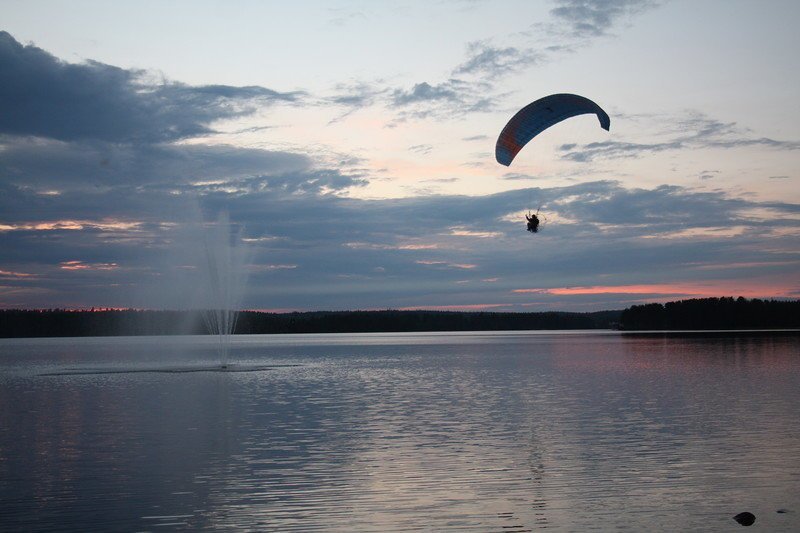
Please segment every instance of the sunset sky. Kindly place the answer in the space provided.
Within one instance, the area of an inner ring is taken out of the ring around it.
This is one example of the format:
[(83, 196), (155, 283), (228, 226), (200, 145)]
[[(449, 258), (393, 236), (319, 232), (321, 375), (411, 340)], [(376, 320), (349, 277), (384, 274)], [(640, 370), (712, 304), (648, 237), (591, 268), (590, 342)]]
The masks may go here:
[[(201, 225), (226, 212), (250, 251), (244, 308), (271, 310), (394, 309), (448, 309), (528, 311), (621, 309), (635, 303), (710, 296), (800, 298), (800, 59), (800, 2), (611, 0), (371, 2), (0, 1), (0, 308), (105, 307), (183, 308), (192, 306), (198, 278), (193, 272), (203, 244)], [(496, 136), (517, 109), (547, 94), (573, 92), (595, 100), (611, 116), (611, 132), (602, 131), (593, 115), (572, 118), (535, 138), (507, 168), (493, 160)], [(547, 221), (538, 235), (525, 232), (524, 212), (540, 209)]]

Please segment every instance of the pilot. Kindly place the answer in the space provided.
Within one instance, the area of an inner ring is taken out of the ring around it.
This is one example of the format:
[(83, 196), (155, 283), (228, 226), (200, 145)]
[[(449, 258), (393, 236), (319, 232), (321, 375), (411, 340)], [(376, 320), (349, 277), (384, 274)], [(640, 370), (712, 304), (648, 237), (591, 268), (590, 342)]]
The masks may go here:
[(527, 224), (527, 231), (534, 233), (538, 232), (540, 222), (538, 216), (535, 214), (530, 213), (526, 214)]

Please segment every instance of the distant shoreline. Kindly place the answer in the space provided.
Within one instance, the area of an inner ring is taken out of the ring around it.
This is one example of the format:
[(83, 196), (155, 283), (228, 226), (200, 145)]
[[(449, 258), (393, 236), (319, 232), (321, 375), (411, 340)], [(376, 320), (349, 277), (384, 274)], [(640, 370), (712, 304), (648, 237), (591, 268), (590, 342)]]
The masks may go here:
[[(622, 310), (587, 312), (519, 312), (405, 311), (392, 310), (372, 311), (320, 311), (281, 313), (240, 311), (234, 334), (365, 333), (468, 331), (594, 330), (609, 329), (638, 334), (662, 334), (666, 332), (706, 334), (717, 332), (748, 331), (789, 332), (800, 329), (800, 300), (786, 301), (735, 298), (729, 297), (685, 300), (663, 304), (658, 303), (635, 306)], [(140, 310), (36, 310), (10, 309), (0, 311), (0, 338), (115, 336), (207, 334), (200, 311)]]
[[(331, 311), (276, 313), (240, 311), (234, 334), (369, 333), (463, 331), (573, 330), (588, 329), (612, 329), (622, 311), (602, 311), (590, 313), (549, 312), (525, 313), (431, 311)], [(200, 311), (108, 310), (94, 311), (45, 310), (0, 310), (0, 338), (43, 337), (120, 336), (207, 334)]]

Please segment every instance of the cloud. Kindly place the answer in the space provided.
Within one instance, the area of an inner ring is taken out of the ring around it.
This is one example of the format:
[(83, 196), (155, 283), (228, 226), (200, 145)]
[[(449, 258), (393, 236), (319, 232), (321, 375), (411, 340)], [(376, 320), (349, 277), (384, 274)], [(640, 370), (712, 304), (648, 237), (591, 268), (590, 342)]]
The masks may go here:
[(86, 271), (109, 270), (114, 270), (120, 267), (115, 263), (86, 263), (82, 261), (72, 260), (74, 261), (65, 261), (60, 263), (59, 268), (63, 270), (74, 271)]
[[(610, 181), (583, 183), (566, 187), (522, 189), (482, 197), (442, 196), (379, 200), (364, 200), (277, 187), (242, 193), (205, 189), (193, 197), (148, 187), (134, 194), (124, 186), (43, 197), (28, 189), (6, 186), (0, 193), (1, 223), (13, 228), (0, 233), (0, 270), (32, 274), (32, 278), (3, 278), (4, 285), (48, 289), (38, 297), (26, 296), (28, 304), (53, 305), (83, 297), (86, 305), (129, 305), (149, 280), (167, 277), (170, 271), (164, 259), (172, 251), (198, 243), (185, 236), (190, 224), (186, 215), (197, 200), (205, 213), (227, 210), (254, 250), (253, 265), (292, 265), (296, 268), (253, 268), (245, 306), (305, 309), (461, 305), (505, 302), (510, 308), (522, 310), (528, 306), (589, 308), (614, 298), (597, 294), (512, 293), (514, 289), (649, 285), (725, 278), (732, 290), (746, 290), (750, 279), (766, 274), (786, 283), (797, 281), (799, 256), (785, 253), (800, 246), (800, 206), (789, 203), (765, 203), (715, 192), (705, 192), (674, 186), (635, 190)], [(552, 220), (536, 237), (525, 233), (523, 212), (531, 196)], [(78, 279), (59, 266), (72, 260), (82, 265), (118, 265), (114, 270), (100, 270), (103, 280)], [(75, 224), (44, 224), (43, 221), (71, 221)], [(717, 268), (713, 265), (737, 264), (737, 268)], [(13, 208), (15, 202), (30, 209)], [(699, 260), (708, 268), (696, 268)]]
[(483, 141), (491, 138), (490, 136), (486, 135), (473, 135), (475, 136), (471, 136), (462, 138), (463, 141), (471, 142), (474, 141)]
[(347, 84), (338, 84), (335, 88), (336, 94), (327, 99), (330, 103), (355, 108), (361, 108), (373, 105), (378, 97), (386, 92), (386, 89), (378, 85), (360, 81)]
[[(6, 117), (0, 139), (0, 268), (4, 289), (1, 305), (175, 305), (182, 290), (190, 294), (193, 282), (187, 261), (202, 243), (191, 213), (228, 211), (254, 252), (245, 307), (302, 309), (380, 307), (497, 305), (520, 310), (532, 306), (592, 306), (615, 299), (599, 294), (558, 294), (546, 290), (562, 287), (642, 286), (724, 276), (732, 288), (765, 274), (799, 286), (794, 250), (800, 247), (800, 206), (669, 186), (650, 189), (627, 188), (613, 181), (581, 183), (567, 187), (522, 189), (484, 196), (429, 195), (413, 198), (370, 200), (346, 197), (345, 190), (362, 185), (371, 175), (346, 157), (321, 157), (287, 151), (175, 142), (210, 130), (213, 121), (248, 112), (249, 106), (294, 100), (265, 93), (263, 88), (192, 87), (149, 80), (148, 74), (95, 63), (68, 66), (34, 47), (22, 47), (14, 41), (12, 49), (25, 63), (43, 66), (37, 75), (18, 70), (32, 80), (50, 79), (45, 95), (71, 95), (85, 113), (90, 100), (71, 76), (106, 85), (109, 100), (91, 103), (120, 122), (47, 123), (28, 105), (32, 120), (25, 129)], [(471, 110), (491, 109), (496, 96), (491, 82), (451, 77), (440, 83), (422, 83), (391, 89), (373, 84), (343, 86), (327, 103), (349, 110), (382, 103), (402, 118), (458, 115)], [(749, 142), (789, 150), (793, 143), (753, 137), (735, 125), (692, 114), (652, 141), (562, 146), (562, 152), (580, 157), (625, 157), (678, 147), (740, 146)], [(534, 200), (550, 221), (536, 237), (525, 233), (523, 211)], [(464, 77), (510, 66), (512, 52), (487, 57)], [(154, 280), (171, 280), (179, 278), (161, 300), (136, 300)], [(139, 132), (133, 110), (152, 120)], [(411, 148), (424, 153), (430, 147), (419, 144)], [(543, 292), (514, 293), (520, 287)]]
[(453, 86), (459, 83), (457, 80), (451, 80), (447, 82), (433, 86), (425, 82), (416, 84), (409, 90), (396, 89), (393, 93), (393, 103), (397, 106), (404, 106), (415, 103), (433, 101), (459, 101), (459, 94), (454, 90)]
[[(395, 113), (395, 117), (386, 124), (390, 128), (406, 121), (426, 119), (431, 117), (444, 118), (460, 117), (472, 113), (482, 113), (496, 110), (498, 102), (506, 95), (498, 90), (498, 79), (526, 68), (541, 65), (561, 54), (570, 53), (590, 43), (592, 39), (607, 35), (610, 29), (621, 22), (656, 5), (656, 2), (644, 0), (607, 0), (601, 1), (559, 0), (550, 12), (551, 21), (532, 24), (532, 31), (513, 34), (514, 44), (497, 44), (508, 39), (508, 35), (472, 41), (466, 44), (465, 57), (440, 81), (423, 80), (408, 86), (392, 86), (381, 79), (369, 82), (356, 80), (335, 86), (333, 95), (318, 99), (316, 104), (337, 106), (346, 110), (329, 121), (334, 124), (362, 109), (375, 106), (384, 106)], [(284, 93), (285, 97), (292, 99), (301, 97), (303, 93)], [(564, 31), (565, 23), (569, 29)]]
[(492, 87), (491, 83), (480, 81), (468, 81), (456, 78), (451, 78), (446, 81), (435, 85), (424, 82), (416, 84), (411, 89), (394, 89), (391, 96), (390, 107), (398, 111), (398, 118), (394, 123), (412, 118), (417, 119), (422, 119), (433, 116), (446, 118), (462, 116), (469, 113), (478, 112), (487, 112), (493, 110), (496, 106), (495, 102), (496, 96), (491, 94)]
[(293, 269), (297, 268), (298, 265), (294, 264), (255, 264), (253, 265), (249, 265), (249, 269), (251, 272), (280, 270)]
[(702, 170), (698, 176), (699, 180), (707, 180), (715, 178), (720, 174), (720, 170)]
[(442, 311), (465, 312), (491, 311), (506, 307), (506, 304), (490, 303), (486, 303), (484, 304), (468, 304), (446, 305), (420, 305), (398, 308), (398, 310), (403, 311), (423, 310), (430, 311)]
[(7, 278), (27, 278), (35, 276), (32, 274), (21, 272), (17, 272), (0, 270), (0, 279)]
[(557, 7), (552, 9), (551, 13), (558, 23), (564, 23), (568, 25), (570, 34), (575, 37), (582, 38), (592, 38), (605, 36), (621, 21), (658, 5), (658, 2), (650, 0), (556, 0)]
[(440, 245), (434, 244), (420, 244), (408, 243), (386, 244), (359, 242), (347, 242), (342, 244), (344, 246), (353, 249), (384, 250), (425, 250), (438, 249)]
[(322, 104), (327, 105), (331, 104), (338, 107), (344, 107), (345, 111), (332, 119), (329, 123), (334, 123), (340, 121), (354, 113), (362, 109), (375, 105), (384, 98), (389, 89), (385, 87), (381, 81), (370, 83), (362, 81), (356, 81), (349, 83), (337, 84), (334, 90), (334, 95), (326, 97), (322, 99)]
[(0, 225), (0, 232), (11, 231), (49, 231), (72, 230), (95, 229), (106, 231), (131, 230), (135, 230), (140, 224), (136, 222), (129, 222), (107, 218), (98, 220), (62, 220), (40, 221), (32, 223), (25, 223), (9, 225), (5, 224)]
[(467, 229), (459, 226), (459, 227), (450, 228), (449, 235), (460, 236), (464, 237), (487, 238), (494, 238), (501, 237), (504, 235), (502, 233), (494, 231), (479, 231)]
[[(497, 93), (497, 81), (502, 77), (528, 67), (541, 65), (558, 55), (573, 52), (596, 38), (606, 36), (614, 26), (658, 4), (652, 0), (556, 0), (556, 7), (550, 11), (551, 21), (531, 25), (533, 30), (515, 35), (525, 37), (521, 44), (508, 45), (496, 44), (496, 39), (477, 40), (467, 43), (465, 59), (453, 68), (448, 79), (439, 83), (420, 82), (410, 88), (396, 88), (391, 91), (390, 106), (399, 111), (399, 117), (392, 124), (409, 119), (418, 119), (433, 116), (459, 116), (469, 113), (491, 111), (497, 107), (496, 102), (506, 95)], [(414, 110), (406, 109), (413, 104)], [(563, 30), (566, 23), (568, 31)]]
[[(3, 156), (0, 160), (0, 171), (4, 183), (22, 185), (40, 190), (51, 189), (58, 191), (114, 186), (136, 187), (147, 184), (179, 189), (189, 184), (220, 184), (259, 180), (274, 181), (281, 175), (285, 181), (299, 172), (311, 170), (314, 162), (307, 156), (285, 152), (221, 145), (132, 144), (91, 141), (66, 142), (54, 140), (17, 137), (0, 139)], [(332, 185), (338, 180), (331, 178), (326, 180)], [(294, 186), (303, 188), (303, 184), (297, 182)]]
[(455, 263), (450, 263), (446, 261), (430, 260), (416, 260), (415, 263), (421, 265), (434, 267), (439, 268), (451, 268), (468, 270), (476, 268), (477, 265), (473, 264)]
[(522, 50), (516, 47), (497, 47), (485, 41), (474, 41), (467, 44), (467, 59), (453, 70), (455, 75), (466, 75), (475, 74), (490, 78), (496, 78), (511, 73), (529, 65), (533, 65), (542, 60), (543, 55), (530, 49)]
[[(563, 144), (559, 147), (561, 158), (577, 162), (587, 162), (606, 159), (635, 158), (645, 154), (684, 149), (731, 149), (755, 146), (760, 146), (777, 150), (800, 150), (800, 141), (786, 140), (777, 140), (765, 137), (750, 137), (750, 131), (733, 123), (724, 123), (700, 113), (691, 113), (689, 116), (670, 121), (676, 125), (660, 135), (670, 137), (663, 141), (645, 142), (631, 142), (614, 140), (588, 143), (584, 145), (578, 145), (573, 143)], [(647, 117), (652, 121), (655, 117)]]
[(645, 153), (652, 153), (683, 148), (686, 144), (680, 140), (657, 143), (640, 143), (612, 141), (595, 142), (580, 146), (573, 144), (563, 144), (558, 148), (562, 153), (561, 158), (577, 162), (588, 162), (600, 159), (612, 159), (637, 157)]
[(433, 178), (422, 180), (421, 181), (425, 183), (454, 183), (460, 181), (460, 178), (456, 177), (446, 177), (444, 178)]
[[(543, 289), (514, 289), (512, 293), (525, 294), (569, 296), (602, 295), (622, 296), (627, 295), (640, 295), (647, 301), (665, 301), (688, 298), (702, 298), (731, 296), (731, 286), (737, 284), (734, 280), (714, 280), (712, 281), (680, 281), (671, 283), (657, 284), (594, 286), (558, 287)], [(745, 287), (739, 287), (736, 295), (750, 298), (787, 297), (787, 288), (786, 284), (771, 282), (764, 282)]]
[(413, 145), (408, 148), (409, 151), (422, 155), (427, 155), (433, 150), (433, 146), (429, 144), (419, 144), (417, 145)]
[(0, 32), (0, 133), (15, 135), (45, 137), (64, 141), (79, 140), (96, 140), (114, 142), (154, 143), (177, 140), (212, 133), (211, 123), (250, 114), (258, 107), (280, 102), (295, 102), (302, 94), (295, 92), (281, 92), (261, 87), (234, 87), (221, 85), (191, 86), (159, 79), (146, 71), (124, 69), (93, 61), (77, 64), (66, 63), (33, 45), (22, 45), (6, 32)]
[[(507, 95), (498, 90), (498, 79), (526, 68), (541, 65), (561, 54), (570, 53), (589, 44), (593, 39), (607, 35), (615, 25), (655, 6), (657, 2), (645, 0), (556, 0), (556, 7), (550, 11), (550, 21), (531, 24), (532, 30), (471, 41), (466, 44), (465, 57), (438, 81), (423, 80), (408, 86), (392, 86), (383, 80), (367, 81), (356, 80), (334, 86), (334, 94), (316, 100), (317, 105), (331, 105), (345, 108), (343, 112), (331, 119), (330, 123), (341, 121), (361, 109), (376, 106), (384, 106), (397, 115), (386, 124), (392, 128), (405, 121), (425, 119), (430, 117), (445, 118), (460, 117), (467, 114), (488, 112), (497, 108), (497, 102)], [(336, 18), (337, 23), (363, 17), (363, 13), (340, 10), (347, 18)], [(277, 93), (275, 97), (282, 96), (291, 100), (301, 97), (304, 93)], [(501, 43), (513, 38), (514, 43)]]

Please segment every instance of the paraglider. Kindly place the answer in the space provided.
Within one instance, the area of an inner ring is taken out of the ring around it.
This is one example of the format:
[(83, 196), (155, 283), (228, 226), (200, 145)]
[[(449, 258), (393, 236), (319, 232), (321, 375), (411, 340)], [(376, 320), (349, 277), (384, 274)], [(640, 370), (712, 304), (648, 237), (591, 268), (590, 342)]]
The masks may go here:
[[(585, 114), (595, 114), (604, 130), (610, 131), (610, 119), (608, 115), (599, 105), (585, 97), (573, 94), (562, 93), (550, 95), (535, 101), (521, 109), (510, 119), (501, 132), (496, 143), (495, 154), (497, 162), (508, 167), (520, 151), (526, 144), (543, 131), (560, 122), (572, 117)], [(532, 233), (538, 233), (540, 221), (538, 209), (535, 214), (526, 213), (527, 225), (527, 230)]]
[(497, 162), (508, 167), (521, 149), (532, 139), (540, 133), (552, 126), (562, 121), (575, 116), (586, 114), (596, 114), (602, 128), (608, 131), (610, 127), (610, 119), (607, 113), (594, 102), (584, 97), (577, 95), (564, 93), (551, 95), (537, 100), (518, 111), (509, 121), (503, 129), (497, 140), (495, 152)]

